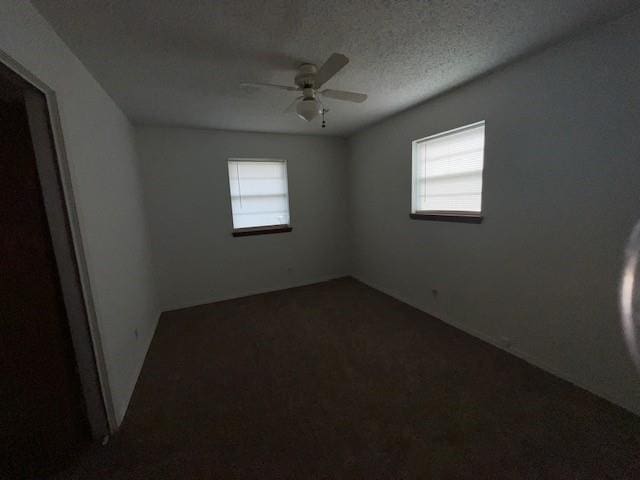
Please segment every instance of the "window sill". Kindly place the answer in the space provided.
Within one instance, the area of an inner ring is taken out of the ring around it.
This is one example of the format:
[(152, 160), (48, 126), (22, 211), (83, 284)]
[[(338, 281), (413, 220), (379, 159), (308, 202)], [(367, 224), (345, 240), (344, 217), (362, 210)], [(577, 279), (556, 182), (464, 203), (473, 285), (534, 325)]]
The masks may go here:
[(249, 236), (258, 235), (270, 234), (292, 232), (292, 227), (288, 225), (275, 225), (271, 226), (265, 226), (244, 228), (234, 229), (231, 234), (235, 237)]
[(478, 224), (482, 223), (483, 217), (481, 213), (463, 212), (418, 212), (414, 213), (410, 213), (410, 218), (416, 220), (444, 221), (445, 222), (474, 223)]

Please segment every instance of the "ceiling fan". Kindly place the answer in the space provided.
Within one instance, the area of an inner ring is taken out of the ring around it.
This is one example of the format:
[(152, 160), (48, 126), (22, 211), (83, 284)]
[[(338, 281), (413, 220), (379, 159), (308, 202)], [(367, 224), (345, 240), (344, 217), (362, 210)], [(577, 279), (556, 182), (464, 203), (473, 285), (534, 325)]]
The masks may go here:
[(272, 88), (296, 92), (302, 92), (302, 95), (296, 98), (284, 112), (294, 112), (301, 118), (309, 122), (319, 115), (323, 115), (323, 128), (324, 126), (324, 113), (328, 111), (321, 102), (322, 97), (358, 103), (364, 102), (367, 98), (366, 94), (330, 89), (319, 90), (322, 86), (344, 67), (350, 61), (346, 56), (338, 53), (333, 53), (319, 69), (316, 65), (306, 63), (299, 66), (297, 75), (294, 80), (295, 86), (278, 85), (269, 83), (251, 82), (242, 83), (241, 86)]

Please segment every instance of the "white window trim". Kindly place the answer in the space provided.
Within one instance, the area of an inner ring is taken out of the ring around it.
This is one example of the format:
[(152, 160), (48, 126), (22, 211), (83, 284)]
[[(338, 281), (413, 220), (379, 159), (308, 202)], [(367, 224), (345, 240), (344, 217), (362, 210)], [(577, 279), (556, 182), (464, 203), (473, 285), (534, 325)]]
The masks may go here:
[[(481, 202), (481, 208), (480, 212), (470, 211), (458, 211), (416, 210), (417, 200), (417, 178), (416, 174), (417, 168), (416, 162), (418, 161), (417, 156), (418, 145), (423, 142), (481, 126), (485, 126), (485, 143), (486, 141), (486, 121), (482, 120), (471, 124), (466, 125), (428, 136), (417, 139), (412, 142), (412, 159), (411, 182), (412, 187), (411, 194), (411, 214), (414, 218), (419, 216), (430, 217), (444, 217), (478, 219), (483, 218), (484, 208), (484, 202)], [(483, 164), (482, 175), (483, 188), (484, 186), (484, 175), (485, 169)], [(485, 144), (485, 152), (486, 150), (486, 142)]]

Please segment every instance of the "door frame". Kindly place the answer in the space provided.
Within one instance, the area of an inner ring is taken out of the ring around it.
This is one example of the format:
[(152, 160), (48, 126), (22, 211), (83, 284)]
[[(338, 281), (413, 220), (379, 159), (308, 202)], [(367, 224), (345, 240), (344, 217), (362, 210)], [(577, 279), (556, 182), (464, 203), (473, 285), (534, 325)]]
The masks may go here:
[(60, 282), (89, 424), (94, 439), (100, 439), (116, 431), (118, 426), (108, 376), (95, 305), (93, 296), (73, 189), (56, 95), (54, 90), (0, 49), (0, 68), (5, 67), (17, 79), (22, 80), (27, 92), (30, 88), (36, 90), (31, 94), (26, 94), (25, 99), (36, 157), (37, 168), (44, 200), (47, 219), (49, 225)]

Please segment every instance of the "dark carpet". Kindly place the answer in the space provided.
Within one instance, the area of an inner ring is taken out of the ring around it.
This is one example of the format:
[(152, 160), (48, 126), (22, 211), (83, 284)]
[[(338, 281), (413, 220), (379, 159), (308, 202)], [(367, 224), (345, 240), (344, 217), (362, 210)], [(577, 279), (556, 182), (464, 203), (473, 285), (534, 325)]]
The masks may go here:
[(211, 304), (163, 314), (122, 428), (106, 447), (94, 447), (65, 478), (162, 479), (570, 479), (640, 479), (640, 418), (357, 281), (347, 278), (319, 284)]

